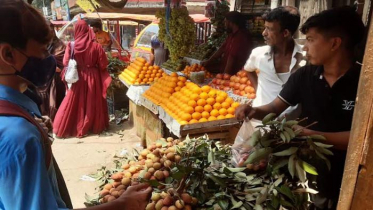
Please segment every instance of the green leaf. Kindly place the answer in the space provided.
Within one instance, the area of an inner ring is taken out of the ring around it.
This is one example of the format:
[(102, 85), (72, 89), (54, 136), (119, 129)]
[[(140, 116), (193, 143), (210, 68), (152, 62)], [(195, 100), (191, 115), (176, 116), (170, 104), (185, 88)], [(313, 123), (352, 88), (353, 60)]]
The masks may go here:
[(323, 153), (327, 155), (334, 155), (333, 152), (330, 151), (330, 150), (320, 147), (319, 146), (318, 150)]
[(280, 184), (282, 183), (283, 179), (282, 175), (280, 178), (275, 181), (273, 185), (276, 187)]
[(229, 203), (227, 200), (218, 200), (218, 204), (222, 209), (223, 210), (227, 210), (228, 209)]
[(281, 205), (289, 208), (294, 208), (294, 206), (289, 202), (285, 200), (281, 199), (280, 202)]
[(284, 166), (288, 164), (289, 160), (285, 158), (286, 159), (282, 159), (278, 161), (276, 161), (273, 165), (273, 171), (276, 171)]
[(329, 170), (331, 170), (331, 165), (329, 160), (321, 153), (317, 150), (315, 150), (316, 154), (322, 159), (324, 160)]
[(273, 120), (276, 115), (275, 113), (271, 113), (267, 115), (263, 118), (262, 123), (264, 125), (266, 125), (269, 121)]
[(259, 141), (261, 137), (261, 135), (260, 130), (256, 130), (251, 136), (249, 140), (249, 145), (252, 147), (256, 146), (256, 145)]
[(171, 173), (171, 177), (175, 179), (176, 180), (181, 180), (184, 176), (186, 174), (182, 173), (184, 172), (178, 171), (175, 173)]
[(262, 159), (266, 159), (271, 152), (272, 152), (272, 148), (262, 148), (260, 149), (259, 149), (253, 152), (244, 163), (245, 165), (248, 164), (254, 163), (260, 161)]
[(313, 139), (318, 140), (324, 140), (325, 142), (326, 138), (324, 136), (320, 135), (313, 135), (309, 136)]
[(264, 210), (262, 206), (260, 204), (256, 204), (254, 207), (254, 210)]
[(257, 197), (256, 202), (257, 205), (261, 204), (267, 200), (268, 192), (268, 188), (266, 187), (261, 191), (265, 191), (263, 192), (261, 192), (260, 196)]
[[(273, 125), (281, 123), (280, 122), (276, 120), (272, 120), (274, 121), (270, 121), (265, 124), (267, 125)], [(265, 125), (264, 127), (266, 127)]]
[(222, 180), (221, 179), (210, 174), (206, 174), (205, 176), (210, 179), (214, 181), (214, 182), (218, 184), (222, 187), (224, 188), (226, 187), (226, 183)]
[(329, 145), (318, 142), (315, 142), (313, 143), (319, 147), (325, 148), (329, 148), (333, 147), (333, 145)]
[(291, 139), (295, 138), (296, 135), (292, 129), (287, 127), (284, 127), (284, 130), (289, 134)]
[(282, 133), (280, 133), (280, 138), (285, 142), (286, 142), (286, 138), (284, 134)]
[(298, 150), (298, 148), (296, 147), (291, 147), (287, 149), (280, 152), (273, 153), (274, 156), (289, 156), (297, 152)]
[(315, 167), (311, 165), (304, 161), (302, 161), (302, 167), (307, 173), (315, 175), (319, 175), (318, 174)]
[(271, 198), (271, 200), (273, 208), (278, 209), (278, 208), (280, 204), (280, 200), (276, 196), (272, 195)]
[(232, 197), (231, 196), (231, 200), (233, 207), (229, 209), (235, 209), (240, 208), (243, 204), (243, 202), (241, 201), (238, 202)]
[(304, 170), (301, 166), (301, 162), (303, 162), (299, 160), (295, 162), (296, 170), (297, 173), (296, 173), (301, 182), (304, 183), (306, 180), (306, 175)]
[(241, 172), (245, 170), (247, 168), (233, 168), (227, 167), (228, 170), (234, 173)]
[(235, 177), (239, 178), (246, 179), (246, 174), (243, 172), (237, 172), (239, 173), (235, 173)]
[(157, 187), (161, 184), (156, 180), (150, 180), (146, 182), (150, 184), (148, 185), (151, 185), (153, 187)]
[[(282, 187), (276, 187), (276, 190), (280, 192), (282, 194), (289, 198), (290, 200), (294, 201), (294, 196), (289, 187), (285, 185), (280, 186)], [(283, 200), (282, 198), (281, 200)]]
[(208, 154), (208, 162), (212, 164), (213, 165), (215, 165), (216, 161), (215, 163), (215, 155), (213, 150), (211, 149)]
[(291, 127), (298, 124), (298, 121), (294, 120), (290, 120), (286, 122), (285, 121), (285, 125), (289, 127)]
[(286, 141), (288, 144), (291, 140), (290, 134), (289, 134), (285, 131), (281, 132), (283, 133), (286, 139)]
[(293, 178), (294, 178), (295, 170), (295, 162), (294, 160), (296, 156), (294, 153), (289, 159), (288, 168), (289, 172), (292, 177)]
[(286, 121), (286, 118), (284, 117), (281, 123), (280, 127), (280, 131), (283, 131)]

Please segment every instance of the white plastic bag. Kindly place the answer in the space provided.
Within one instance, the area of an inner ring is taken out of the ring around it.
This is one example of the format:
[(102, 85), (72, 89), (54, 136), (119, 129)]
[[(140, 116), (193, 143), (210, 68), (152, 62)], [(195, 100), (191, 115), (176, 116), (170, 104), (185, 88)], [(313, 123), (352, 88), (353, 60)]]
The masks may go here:
[(250, 137), (251, 137), (255, 130), (250, 121), (244, 121), (235, 139), (235, 141), (232, 147), (232, 164), (237, 167), (241, 167), (243, 166), (243, 162), (246, 160), (250, 153), (248, 152), (253, 149), (252, 148), (249, 144)]
[(79, 79), (77, 67), (77, 64), (75, 60), (74, 59), (74, 42), (71, 42), (71, 54), (70, 58), (65, 75), (65, 80), (68, 84), (72, 84), (78, 81)]

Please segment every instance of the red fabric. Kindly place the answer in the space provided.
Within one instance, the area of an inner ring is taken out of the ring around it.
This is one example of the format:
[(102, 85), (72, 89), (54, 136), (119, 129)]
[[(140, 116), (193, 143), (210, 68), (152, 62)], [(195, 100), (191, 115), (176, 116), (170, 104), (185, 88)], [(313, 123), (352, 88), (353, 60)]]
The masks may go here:
[(24, 118), (36, 127), (40, 133), (42, 140), (43, 149), (45, 153), (45, 160), (46, 168), (48, 169), (50, 165), (52, 158), (51, 142), (50, 141), (48, 135), (36, 120), (26, 111), (19, 106), (10, 102), (4, 100), (0, 100), (0, 116), (15, 116)]
[[(111, 78), (107, 70), (108, 61), (105, 52), (99, 43), (91, 42), (89, 48), (82, 53), (75, 54), (74, 59), (76, 60), (78, 67), (79, 80), (72, 85), (71, 89), (67, 90), (67, 93), (56, 115), (54, 122), (54, 133), (59, 137), (82, 137), (90, 132), (98, 134), (105, 130), (109, 124), (108, 110), (106, 98), (106, 92), (111, 82)], [(70, 58), (70, 45), (68, 43), (63, 62), (66, 67)], [(64, 70), (61, 75), (64, 79), (65, 70)], [(85, 38), (89, 36), (81, 36)], [(88, 29), (88, 33), (91, 34), (91, 33)]]
[(75, 24), (74, 29), (74, 36), (75, 40), (74, 53), (77, 54), (85, 52), (92, 44), (94, 39), (92, 36), (91, 30), (87, 23), (83, 20), (80, 20)]
[(223, 62), (222, 69), (223, 67), (222, 72), (224, 72), (229, 57), (231, 57), (235, 60), (233, 69), (232, 71), (234, 75), (236, 73), (242, 69), (245, 63), (249, 57), (252, 50), (252, 40), (250, 35), (247, 31), (243, 30), (239, 30), (234, 33), (229, 35), (226, 40), (224, 44), (225, 50), (222, 62)]

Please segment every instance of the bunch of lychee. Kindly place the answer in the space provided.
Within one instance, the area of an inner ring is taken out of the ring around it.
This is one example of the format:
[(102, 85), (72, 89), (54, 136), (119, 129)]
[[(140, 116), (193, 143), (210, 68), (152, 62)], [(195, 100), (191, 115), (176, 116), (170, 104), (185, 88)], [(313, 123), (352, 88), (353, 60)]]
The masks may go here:
[(191, 196), (187, 193), (178, 194), (173, 188), (167, 190), (167, 192), (155, 193), (153, 193), (151, 199), (150, 203), (146, 206), (146, 210), (191, 210), (192, 206), (196, 206), (198, 202), (197, 198)]
[[(100, 193), (100, 202), (104, 203), (112, 201), (119, 197), (127, 188), (128, 186), (137, 184), (139, 181), (139, 177), (145, 180), (156, 180), (162, 183), (166, 178), (170, 176), (170, 170), (174, 164), (181, 161), (181, 156), (176, 153), (175, 145), (183, 146), (183, 143), (179, 140), (175, 140), (170, 137), (166, 139), (160, 139), (163, 143), (154, 143), (150, 145), (139, 153), (138, 161), (131, 161), (127, 163), (122, 166), (123, 171), (116, 173), (111, 176), (114, 182), (105, 185), (103, 190)], [(166, 187), (161, 184), (158, 187), (158, 189), (162, 189)]]

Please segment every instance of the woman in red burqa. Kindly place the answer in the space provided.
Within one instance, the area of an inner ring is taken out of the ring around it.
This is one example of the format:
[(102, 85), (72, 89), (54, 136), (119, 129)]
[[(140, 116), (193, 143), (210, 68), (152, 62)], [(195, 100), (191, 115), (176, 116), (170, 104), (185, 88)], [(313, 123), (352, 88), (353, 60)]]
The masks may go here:
[[(107, 128), (109, 124), (108, 111), (106, 99), (106, 91), (112, 79), (107, 71), (108, 60), (105, 53), (100, 44), (94, 42), (89, 26), (85, 21), (81, 20), (76, 23), (74, 34), (75, 40), (73, 52), (78, 68), (79, 80), (68, 89), (65, 97), (56, 115), (54, 122), (54, 132), (56, 136), (61, 138), (72, 137), (82, 137), (88, 134), (89, 132), (99, 134)], [(67, 68), (71, 53), (71, 42), (67, 46), (63, 62), (64, 65)], [(64, 78), (66, 68), (61, 76)]]

